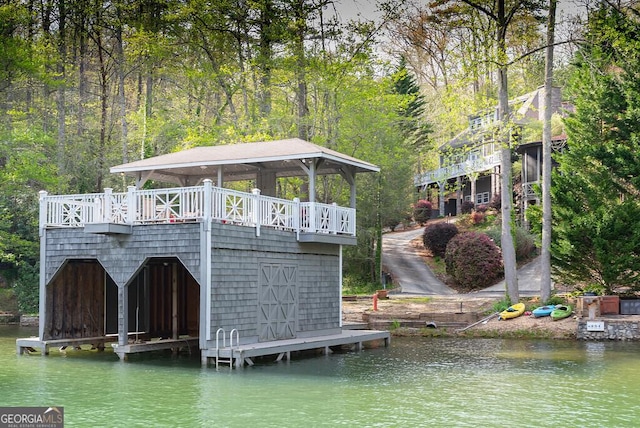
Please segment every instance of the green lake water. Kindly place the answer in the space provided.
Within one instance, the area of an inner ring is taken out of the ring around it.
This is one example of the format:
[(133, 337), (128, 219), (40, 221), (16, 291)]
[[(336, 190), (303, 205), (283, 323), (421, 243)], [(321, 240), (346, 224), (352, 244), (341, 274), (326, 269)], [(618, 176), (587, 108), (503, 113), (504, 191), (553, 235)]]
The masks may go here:
[(64, 406), (65, 426), (96, 427), (164, 426), (169, 427), (445, 427), (552, 426), (575, 427), (640, 427), (640, 343), (428, 338), (393, 338), (390, 347), (296, 359), (290, 362), (260, 364), (240, 370), (201, 368), (199, 357), (152, 354), (123, 363), (112, 352), (72, 351), (62, 354), (55, 350), (45, 358), (38, 354), (17, 356), (14, 338), (35, 335), (34, 329), (0, 326), (0, 406)]

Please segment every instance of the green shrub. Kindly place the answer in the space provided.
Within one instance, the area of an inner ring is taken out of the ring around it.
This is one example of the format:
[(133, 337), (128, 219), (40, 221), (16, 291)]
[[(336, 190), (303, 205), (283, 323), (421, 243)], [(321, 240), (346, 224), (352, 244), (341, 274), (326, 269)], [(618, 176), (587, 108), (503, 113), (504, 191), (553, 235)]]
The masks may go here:
[(508, 296), (499, 301), (494, 303), (492, 307), (493, 308), (493, 312), (501, 312), (505, 310), (512, 305), (512, 304)]
[[(516, 227), (515, 232), (515, 245), (516, 259), (519, 261), (523, 261), (532, 257), (535, 253), (537, 248), (535, 242), (535, 236), (530, 233), (524, 228), (520, 227)], [(498, 247), (501, 247), (501, 227), (499, 226), (488, 228), (485, 233), (491, 238)]]
[(423, 243), (425, 247), (430, 250), (434, 257), (444, 257), (447, 245), (452, 238), (458, 234), (458, 229), (456, 225), (451, 223), (442, 223), (427, 224), (423, 233)]
[(521, 227), (516, 227), (516, 260), (526, 260), (530, 258), (535, 254), (537, 249), (535, 236), (528, 232), (525, 228)]
[(432, 205), (430, 201), (424, 200), (418, 200), (414, 206), (414, 220), (420, 224), (424, 224), (431, 218), (432, 210)]
[(373, 294), (379, 287), (380, 289), (380, 284), (368, 281), (362, 278), (355, 275), (350, 275), (348, 274), (343, 277), (343, 295), (366, 295)]
[(382, 221), (382, 226), (391, 230), (392, 232), (395, 231), (396, 227), (402, 222), (402, 218), (401, 217), (396, 215), (397, 216), (391, 216), (387, 218)]
[(458, 286), (466, 290), (472, 290), (486, 287), (492, 284), (502, 276), (503, 272), (502, 259), (500, 250), (486, 234), (475, 232), (464, 232), (457, 235), (450, 240), (445, 253), (445, 261), (447, 273), (454, 279)]
[(25, 262), (19, 264), (18, 273), (18, 277), (14, 286), (14, 291), (18, 301), (18, 306), (21, 313), (30, 314), (39, 313), (39, 265), (33, 266)]
[(545, 305), (551, 305), (566, 304), (566, 299), (562, 297), (556, 295), (552, 295), (545, 303)]

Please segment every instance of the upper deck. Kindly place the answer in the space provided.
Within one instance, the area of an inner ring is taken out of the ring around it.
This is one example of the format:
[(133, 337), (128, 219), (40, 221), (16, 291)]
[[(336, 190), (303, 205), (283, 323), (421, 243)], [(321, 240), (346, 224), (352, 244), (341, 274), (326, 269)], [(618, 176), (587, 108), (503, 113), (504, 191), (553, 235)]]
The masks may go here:
[(261, 195), (258, 189), (248, 193), (213, 186), (211, 180), (205, 180), (202, 186), (141, 190), (131, 185), (125, 193), (115, 193), (107, 188), (104, 193), (69, 195), (48, 195), (46, 191), (40, 192), (40, 230), (48, 228), (84, 228), (87, 233), (129, 233), (133, 225), (164, 224), (170, 225), (175, 223), (216, 221), (255, 228), (258, 236), (262, 227), (274, 228), (296, 232), (299, 242), (323, 242), (354, 245), (356, 232), (356, 209), (314, 202), (302, 202), (297, 198), (289, 200)]

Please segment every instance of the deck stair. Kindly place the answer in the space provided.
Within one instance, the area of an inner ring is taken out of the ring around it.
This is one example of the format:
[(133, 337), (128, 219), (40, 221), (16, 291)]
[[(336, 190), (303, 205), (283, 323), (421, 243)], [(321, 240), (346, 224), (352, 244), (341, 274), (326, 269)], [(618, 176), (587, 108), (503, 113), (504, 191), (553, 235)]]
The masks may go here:
[[(233, 368), (234, 356), (234, 347), (238, 349), (239, 343), (239, 333), (237, 329), (232, 329), (229, 334), (229, 344), (227, 347), (227, 338), (225, 330), (223, 328), (219, 328), (216, 332), (216, 340), (215, 365), (217, 370), (220, 364), (228, 364), (231, 370)], [(222, 356), (223, 349), (227, 351), (225, 357)], [(220, 346), (220, 336), (222, 336), (222, 346)]]

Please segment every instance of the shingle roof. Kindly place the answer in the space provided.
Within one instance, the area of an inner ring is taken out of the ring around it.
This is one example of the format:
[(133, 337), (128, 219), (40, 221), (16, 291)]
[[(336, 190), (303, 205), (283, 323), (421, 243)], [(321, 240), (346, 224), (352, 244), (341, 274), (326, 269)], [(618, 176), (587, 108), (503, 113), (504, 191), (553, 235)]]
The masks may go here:
[(299, 162), (308, 162), (313, 159), (322, 160), (315, 173), (320, 175), (340, 173), (341, 169), (349, 169), (353, 172), (376, 172), (380, 169), (372, 164), (321, 146), (296, 138), (289, 139), (217, 146), (197, 147), (183, 151), (161, 155), (116, 166), (109, 169), (113, 173), (121, 173), (135, 177), (177, 183), (182, 183), (187, 176), (191, 182), (204, 178), (215, 178), (218, 169), (222, 168), (225, 181), (235, 181), (255, 178), (256, 172), (262, 169), (275, 171), (277, 177), (301, 176), (306, 175)]

